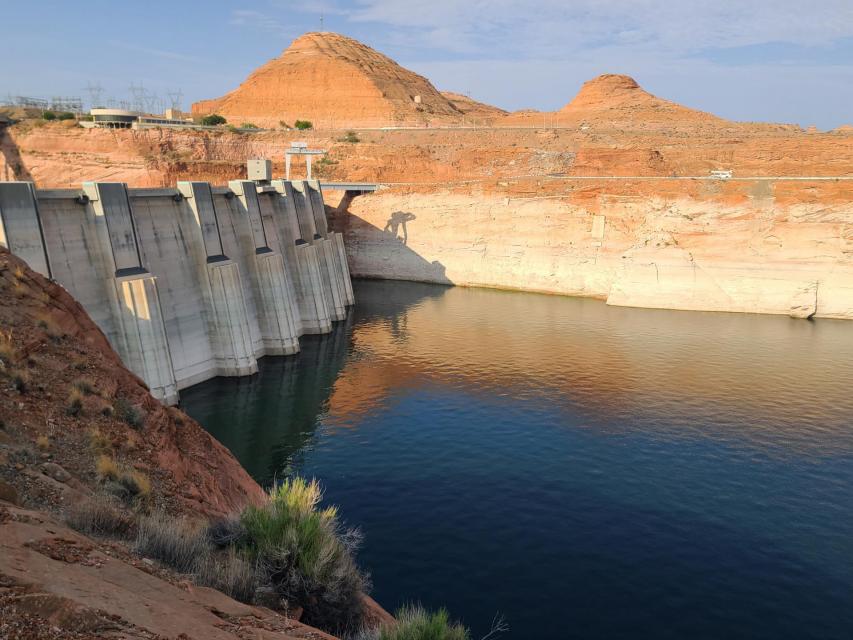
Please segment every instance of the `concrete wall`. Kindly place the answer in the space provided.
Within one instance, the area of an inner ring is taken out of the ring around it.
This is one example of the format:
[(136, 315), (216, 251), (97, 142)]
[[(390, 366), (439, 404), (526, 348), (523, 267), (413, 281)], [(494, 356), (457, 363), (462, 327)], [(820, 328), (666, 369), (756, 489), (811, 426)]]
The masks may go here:
[(298, 352), (300, 335), (331, 332), (332, 322), (346, 318), (346, 306), (353, 304), (351, 281), (340, 235), (327, 231), (322, 195), (316, 183), (276, 181), (273, 186), (260, 187), (249, 181), (232, 181), (226, 189), (201, 182), (179, 182), (176, 189), (128, 189), (124, 183), (84, 183), (81, 190), (38, 191), (30, 182), (0, 182), (0, 242), (45, 276), (54, 278), (79, 300), (103, 331), (129, 368), (145, 380), (155, 396), (168, 403), (177, 402), (179, 390), (215, 376), (247, 376), (257, 371), (257, 359), (265, 355), (285, 355)]

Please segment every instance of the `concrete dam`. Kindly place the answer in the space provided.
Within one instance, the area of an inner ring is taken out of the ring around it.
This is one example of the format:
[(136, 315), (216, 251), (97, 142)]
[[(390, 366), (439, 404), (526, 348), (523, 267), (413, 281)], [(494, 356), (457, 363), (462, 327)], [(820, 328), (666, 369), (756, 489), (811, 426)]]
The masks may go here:
[(153, 395), (168, 405), (178, 402), (179, 390), (216, 376), (240, 376), (255, 373), (260, 356), (296, 353), (301, 335), (331, 332), (332, 323), (343, 319), (354, 298), (342, 235), (329, 230), (319, 182), (274, 180), (265, 185), (241, 179), (219, 188), (204, 182), (178, 182), (175, 189), (130, 189), (125, 183), (86, 182), (80, 190), (37, 190), (32, 182), (0, 182), (0, 243), (26, 261), (35, 270), (64, 286), (82, 305), (106, 335), (127, 366), (147, 383)]

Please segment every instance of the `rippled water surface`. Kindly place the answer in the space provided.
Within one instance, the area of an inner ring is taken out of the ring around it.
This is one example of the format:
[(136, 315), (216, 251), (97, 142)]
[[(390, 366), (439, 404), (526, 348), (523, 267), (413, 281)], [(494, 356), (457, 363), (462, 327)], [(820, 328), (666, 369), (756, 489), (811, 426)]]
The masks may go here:
[(445, 606), (482, 636), (497, 611), (509, 621), (512, 638), (678, 638), (853, 638), (853, 324), (839, 321), (800, 321), (779, 317), (612, 308), (597, 301), (495, 291), (388, 282), (358, 282), (356, 307), (331, 336), (305, 338), (298, 357), (263, 359), (260, 374), (251, 378), (214, 380), (183, 392), (183, 405), (263, 483), (293, 472), (319, 477), (349, 523), (361, 526), (367, 536), (359, 560), (373, 575), (375, 598), (390, 609), (413, 599), (431, 607)]

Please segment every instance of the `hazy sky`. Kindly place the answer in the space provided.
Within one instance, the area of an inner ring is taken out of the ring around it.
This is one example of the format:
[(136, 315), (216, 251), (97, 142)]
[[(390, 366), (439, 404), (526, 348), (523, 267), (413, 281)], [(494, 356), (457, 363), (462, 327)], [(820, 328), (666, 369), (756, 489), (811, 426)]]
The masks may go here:
[(569, 101), (585, 80), (605, 72), (630, 74), (654, 94), (733, 119), (790, 122), (827, 128), (853, 122), (853, 0), (669, 0), (300, 0), (208, 0), (204, 2), (132, 2), (89, 0), (85, 3), (0, 1), (0, 60), (0, 97), (20, 94), (37, 96), (76, 95), (86, 98), (85, 88), (90, 81), (105, 87), (104, 98), (127, 99), (131, 82), (164, 96), (167, 90), (182, 89), (186, 108), (191, 101), (219, 96), (239, 84), (253, 68), (276, 56), (302, 32), (319, 30), (322, 11), (326, 29), (355, 37), (429, 78), (440, 89), (454, 90), (510, 110), (522, 108), (555, 109)]

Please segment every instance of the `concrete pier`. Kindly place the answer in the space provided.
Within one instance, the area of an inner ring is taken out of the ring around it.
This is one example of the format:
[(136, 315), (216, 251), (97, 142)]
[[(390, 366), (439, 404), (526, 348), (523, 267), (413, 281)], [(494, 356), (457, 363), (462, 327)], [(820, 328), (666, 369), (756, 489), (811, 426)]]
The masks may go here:
[[(343, 284), (337, 249), (332, 240), (323, 236), (317, 228), (314, 199), (311, 194), (313, 190), (308, 182), (293, 181), (294, 200), (299, 226), (304, 238), (317, 249), (323, 288), (332, 320), (342, 320), (346, 314), (345, 289)], [(319, 193), (319, 187), (315, 190)]]
[(257, 372), (257, 359), (265, 355), (285, 355), (298, 352), (300, 335), (330, 332), (333, 322), (345, 318), (351, 284), (341, 265), (336, 241), (317, 232), (316, 209), (323, 205), (305, 184), (280, 181), (262, 187), (251, 181), (232, 181), (226, 189), (201, 182), (179, 182), (176, 189), (129, 189), (123, 183), (85, 183), (82, 190), (36, 190), (32, 183), (0, 183), (0, 243), (28, 262), (37, 271), (56, 280), (77, 298), (104, 332), (127, 366), (145, 380), (155, 396), (167, 403), (176, 403), (181, 389), (218, 375), (239, 376)]

